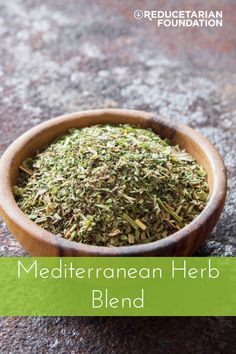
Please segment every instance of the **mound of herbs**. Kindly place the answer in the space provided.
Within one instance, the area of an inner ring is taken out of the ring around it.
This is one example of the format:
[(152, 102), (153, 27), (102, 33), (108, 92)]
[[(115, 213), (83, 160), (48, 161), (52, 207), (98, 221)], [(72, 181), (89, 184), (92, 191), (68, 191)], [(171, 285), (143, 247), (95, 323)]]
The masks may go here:
[(151, 242), (168, 236), (180, 229), (190, 222), (199, 214), (206, 204), (208, 196), (208, 185), (205, 171), (188, 153), (176, 146), (172, 146), (150, 130), (140, 128), (127, 125), (114, 126), (110, 125), (98, 125), (86, 128), (70, 130), (67, 134), (59, 138), (34, 157), (24, 161), (20, 167), (21, 171), (14, 191), (18, 205), (29, 218), (45, 229), (57, 235), (73, 241), (97, 245), (114, 246), (130, 245)]

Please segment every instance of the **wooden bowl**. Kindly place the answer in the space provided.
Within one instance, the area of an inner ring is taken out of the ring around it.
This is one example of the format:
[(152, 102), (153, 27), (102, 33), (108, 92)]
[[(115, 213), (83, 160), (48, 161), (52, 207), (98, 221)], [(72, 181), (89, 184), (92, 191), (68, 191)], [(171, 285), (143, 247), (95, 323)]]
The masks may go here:
[[(8, 228), (28, 253), (37, 256), (189, 256), (195, 252), (211, 232), (219, 218), (223, 208), (226, 196), (227, 182), (225, 168), (222, 158), (210, 142), (196, 131), (184, 125), (171, 123), (156, 115), (139, 111), (120, 109), (103, 109), (79, 112), (58, 117), (45, 122), (29, 130), (14, 141), (3, 155), (0, 161), (0, 212)], [(164, 239), (149, 243), (130, 246), (114, 247), (106, 247), (83, 244), (61, 238), (50, 233), (37, 225), (26, 216), (16, 204), (12, 190), (12, 186), (16, 183), (19, 170), (19, 166), (24, 159), (35, 154), (36, 151), (43, 148), (59, 136), (63, 135), (69, 128), (90, 126), (96, 124), (103, 124), (106, 123), (127, 123), (139, 125), (151, 129), (162, 137), (170, 139), (173, 144), (178, 144), (189, 152), (206, 171), (210, 188), (210, 197), (206, 206), (199, 216), (181, 230)]]

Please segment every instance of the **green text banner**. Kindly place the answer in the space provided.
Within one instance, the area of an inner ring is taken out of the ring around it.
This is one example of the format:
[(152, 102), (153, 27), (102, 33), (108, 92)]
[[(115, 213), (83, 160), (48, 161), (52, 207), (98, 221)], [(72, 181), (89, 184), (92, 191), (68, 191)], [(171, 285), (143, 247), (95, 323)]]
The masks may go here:
[(75, 257), (71, 258), (41, 257), (0, 257), (0, 316), (7, 316), (236, 316), (236, 257), (229, 257), (181, 257), (171, 258), (167, 257), (103, 258)]

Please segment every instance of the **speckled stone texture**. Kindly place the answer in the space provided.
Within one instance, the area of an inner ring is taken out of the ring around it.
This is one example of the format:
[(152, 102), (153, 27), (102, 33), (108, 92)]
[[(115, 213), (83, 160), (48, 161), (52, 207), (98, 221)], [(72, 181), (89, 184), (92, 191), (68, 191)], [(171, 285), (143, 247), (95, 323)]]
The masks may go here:
[[(114, 107), (140, 109), (159, 113), (173, 121), (181, 121), (200, 131), (214, 143), (224, 158), (228, 170), (229, 184), (226, 206), (220, 221), (209, 239), (196, 255), (236, 256), (236, 172), (236, 77), (235, 73), (236, 57), (235, 15), (236, 11), (236, 1), (162, 1), (94, 1), (76, 0), (62, 1), (16, 0), (6, 1), (0, 0), (0, 146), (1, 152), (19, 135), (34, 125), (58, 115), (79, 110), (104, 107)], [(232, 318), (51, 318), (0, 318), (0, 353), (211, 353), (234, 353), (236, 344), (235, 329), (236, 320)], [(134, 9), (149, 9), (166, 10), (173, 9), (224, 10), (224, 28), (178, 29), (157, 28), (155, 22), (133, 19)], [(24, 251), (8, 232), (5, 225), (1, 222), (0, 233), (0, 256), (25, 255)]]

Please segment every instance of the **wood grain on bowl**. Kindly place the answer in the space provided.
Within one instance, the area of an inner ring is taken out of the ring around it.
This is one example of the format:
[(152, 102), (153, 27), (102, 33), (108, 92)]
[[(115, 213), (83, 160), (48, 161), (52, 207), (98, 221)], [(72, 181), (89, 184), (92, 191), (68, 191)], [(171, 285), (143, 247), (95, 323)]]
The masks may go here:
[[(101, 109), (74, 113), (54, 118), (31, 129), (14, 141), (1, 157), (0, 164), (0, 212), (9, 229), (26, 251), (35, 256), (188, 256), (194, 253), (208, 236), (216, 224), (222, 211), (226, 197), (227, 181), (224, 163), (219, 154), (210, 142), (199, 133), (183, 124), (175, 124), (165, 120), (157, 115), (140, 111), (120, 109)], [(20, 210), (15, 201), (12, 188), (16, 181), (19, 171), (19, 166), (24, 159), (35, 154), (37, 150), (42, 149), (56, 138), (64, 134), (69, 128), (76, 127), (80, 128), (103, 123), (119, 124), (126, 123), (138, 125), (151, 129), (163, 138), (169, 138), (174, 145), (179, 145), (192, 155), (197, 161), (206, 170), (210, 189), (210, 198), (205, 208), (197, 218), (181, 230), (164, 239), (149, 243), (130, 246), (114, 247), (105, 247), (89, 245), (67, 240), (54, 235), (35, 224)]]

